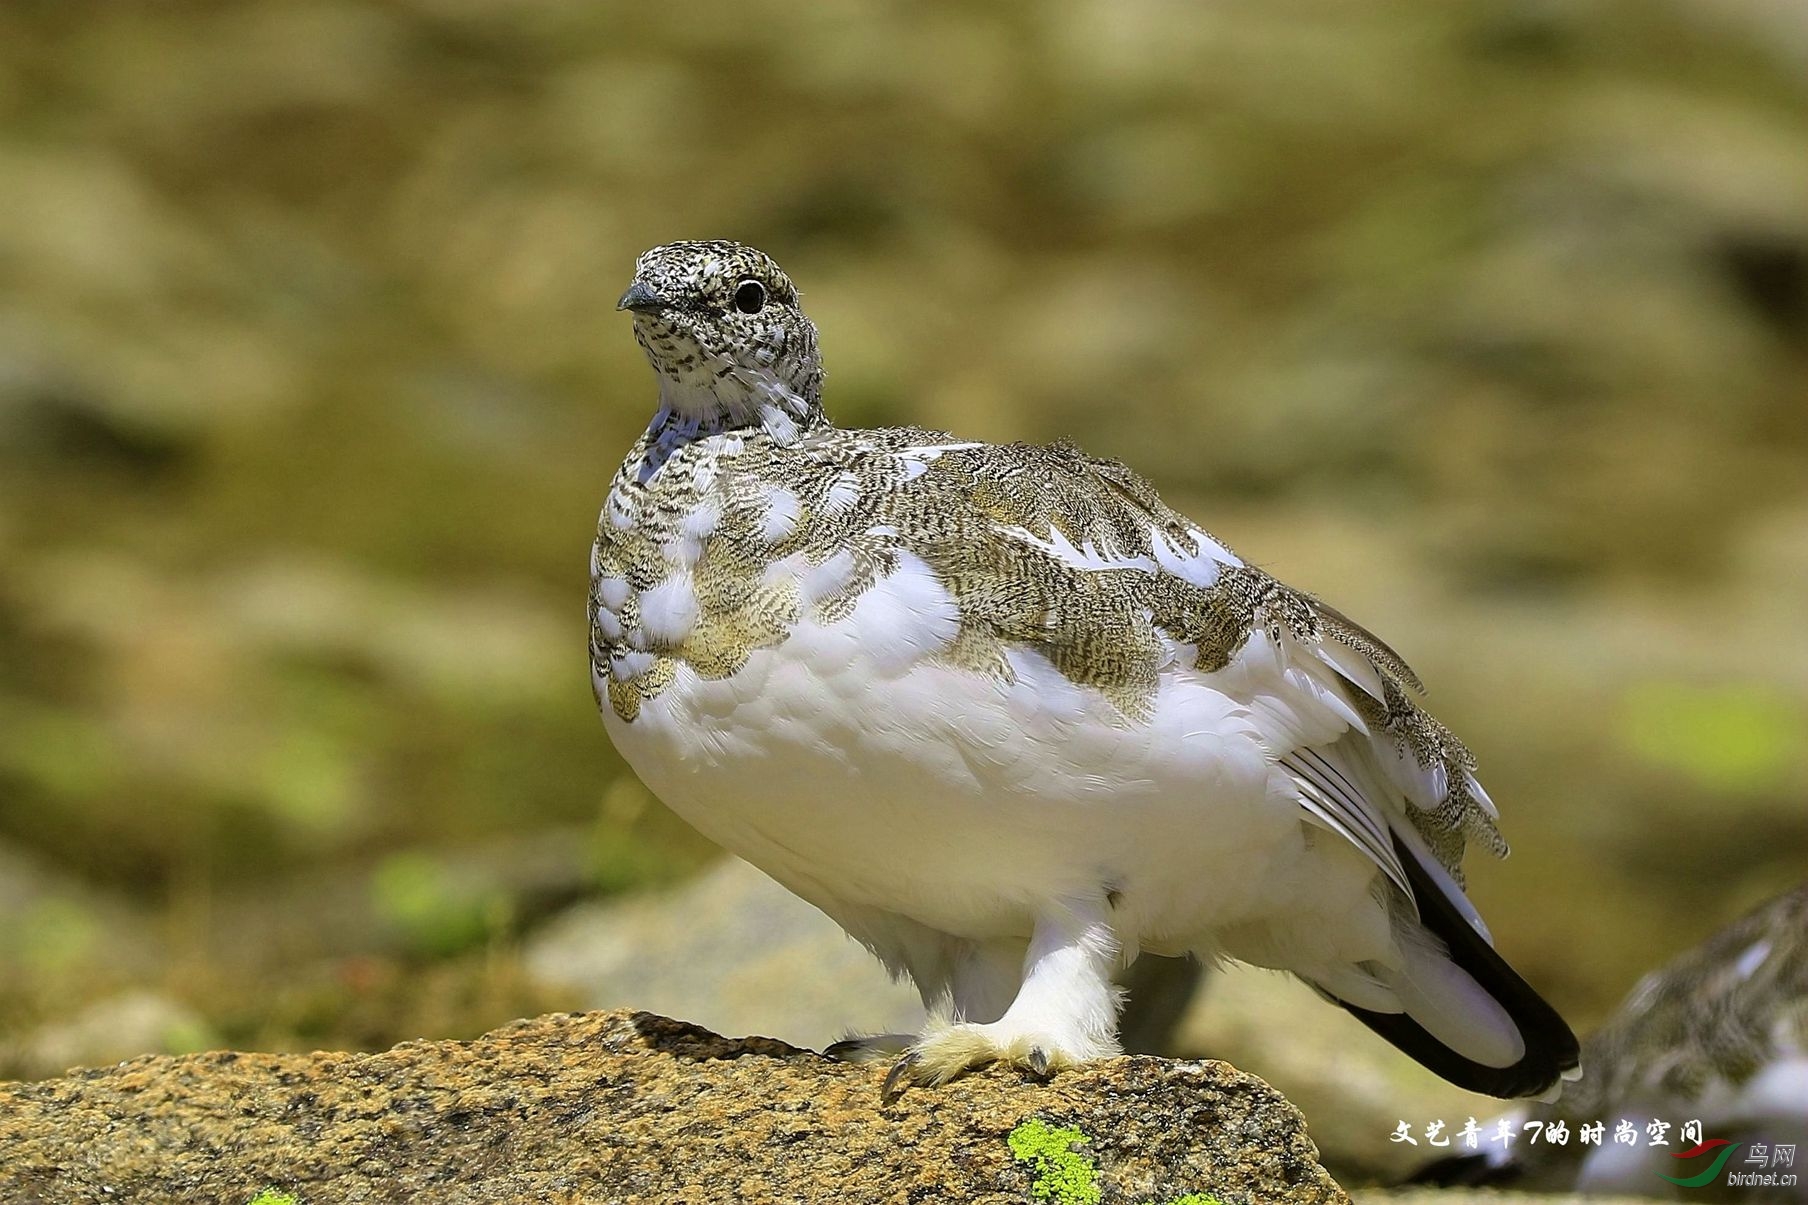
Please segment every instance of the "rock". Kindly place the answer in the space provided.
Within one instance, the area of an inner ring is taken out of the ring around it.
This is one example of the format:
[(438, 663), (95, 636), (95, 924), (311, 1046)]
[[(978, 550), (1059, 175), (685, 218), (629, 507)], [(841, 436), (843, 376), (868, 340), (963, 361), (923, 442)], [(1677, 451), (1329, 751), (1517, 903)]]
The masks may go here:
[(879, 962), (821, 913), (742, 860), (728, 857), (674, 889), (579, 905), (544, 926), (524, 943), (523, 957), (531, 975), (547, 985), (576, 989), (583, 1007), (594, 1009), (638, 1008), (690, 1018), (720, 1032), (763, 1033), (802, 1046), (819, 1048), (852, 1033), (917, 1032), (925, 1015), (913, 988), (890, 981)]
[(10, 1049), (0, 1043), (0, 1065), (23, 1078), (39, 1078), (59, 1074), (74, 1066), (110, 1063), (149, 1051), (179, 1053), (204, 1047), (210, 1039), (206, 1021), (195, 1011), (160, 994), (142, 990), (132, 990), (97, 1001), (66, 1019), (40, 1027)]
[(518, 1023), (469, 1042), (412, 1042), (380, 1054), (152, 1056), (58, 1080), (0, 1088), (0, 1201), (28, 1203), (171, 1201), (241, 1205), (269, 1186), (304, 1204), (414, 1200), (443, 1205), (528, 1200), (568, 1203), (782, 1201), (1199, 1205), (1205, 1202), (1343, 1202), (1349, 1199), (1322, 1168), (1298, 1112), (1266, 1084), (1223, 1063), (1124, 1058), (1040, 1081), (996, 1067), (935, 1090), (914, 1088), (890, 1104), (880, 1099), (884, 1067), (841, 1064), (767, 1038), (729, 1039), (648, 1013), (557, 1014)]

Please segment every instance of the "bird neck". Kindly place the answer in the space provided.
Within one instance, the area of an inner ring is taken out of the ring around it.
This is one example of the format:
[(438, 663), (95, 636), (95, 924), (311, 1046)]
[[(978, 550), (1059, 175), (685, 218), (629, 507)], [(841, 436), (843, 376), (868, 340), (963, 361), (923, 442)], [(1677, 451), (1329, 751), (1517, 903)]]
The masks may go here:
[(820, 373), (810, 378), (801, 393), (769, 372), (740, 370), (725, 378), (711, 379), (705, 387), (664, 375), (660, 377), (659, 407), (648, 433), (686, 441), (717, 434), (739, 431), (762, 431), (779, 444), (794, 443), (810, 431), (828, 424), (820, 403)]
[(786, 446), (830, 425), (818, 401), (787, 390), (775, 390), (768, 396), (751, 395), (728, 402), (711, 394), (704, 405), (695, 395), (672, 396), (673, 391), (661, 387), (660, 404), (637, 448), (635, 477), (643, 484), (677, 451), (715, 436), (763, 436), (778, 444)]

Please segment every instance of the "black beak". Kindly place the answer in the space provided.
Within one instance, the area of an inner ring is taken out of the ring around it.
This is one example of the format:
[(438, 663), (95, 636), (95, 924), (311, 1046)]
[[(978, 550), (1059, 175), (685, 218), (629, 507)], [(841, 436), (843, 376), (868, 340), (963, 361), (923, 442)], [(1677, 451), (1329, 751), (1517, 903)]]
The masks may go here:
[(643, 283), (636, 281), (619, 299), (617, 309), (633, 311), (637, 313), (656, 313), (666, 308), (668, 302)]

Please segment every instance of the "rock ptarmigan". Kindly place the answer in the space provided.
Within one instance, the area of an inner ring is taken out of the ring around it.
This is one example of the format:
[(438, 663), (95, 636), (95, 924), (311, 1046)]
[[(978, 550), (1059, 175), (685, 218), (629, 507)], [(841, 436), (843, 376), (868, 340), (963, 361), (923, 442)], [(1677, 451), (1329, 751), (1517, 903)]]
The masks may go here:
[(899, 1056), (887, 1084), (936, 1083), (997, 1059), (1041, 1073), (1116, 1055), (1117, 973), (1142, 951), (1234, 959), (1291, 972), (1432, 1070), (1465, 1087), (1506, 1097), (1546, 1093), (1576, 1064), (1576, 1041), (1562, 1020), (1498, 954), (1459, 877), (1466, 841), (1505, 851), (1467, 749), (1413, 701), (1419, 681), (1390, 647), (1326, 604), (1279, 583), (1171, 508), (1132, 470), (1069, 445), (984, 444), (921, 428), (837, 429), (824, 411), (817, 336), (787, 275), (764, 253), (730, 241), (678, 242), (643, 253), (621, 303), (658, 378), (658, 410), (616, 475), (600, 519), (591, 565), (590, 654), (594, 689), (612, 741), (650, 789), (680, 816), (814, 905), (918, 988), (932, 1016), (926, 1032), (839, 1043), (837, 1054)]

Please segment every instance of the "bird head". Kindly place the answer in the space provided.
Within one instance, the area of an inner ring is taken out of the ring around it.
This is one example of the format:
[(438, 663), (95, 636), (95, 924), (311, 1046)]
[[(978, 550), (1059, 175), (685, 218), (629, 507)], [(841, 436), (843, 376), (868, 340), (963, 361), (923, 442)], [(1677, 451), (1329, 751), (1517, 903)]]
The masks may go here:
[(797, 289), (774, 261), (763, 252), (733, 241), (674, 242), (645, 251), (637, 261), (633, 280), (617, 307), (633, 313), (635, 336), (659, 378), (662, 405), (684, 418), (706, 424), (763, 425), (769, 430), (807, 426), (820, 419), (821, 366), (815, 328), (799, 307)]

